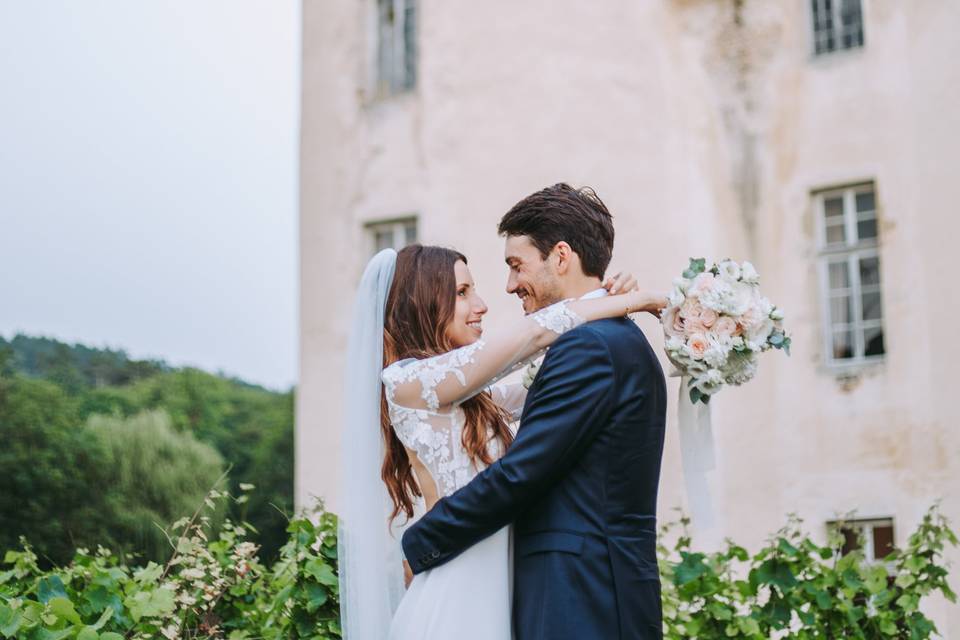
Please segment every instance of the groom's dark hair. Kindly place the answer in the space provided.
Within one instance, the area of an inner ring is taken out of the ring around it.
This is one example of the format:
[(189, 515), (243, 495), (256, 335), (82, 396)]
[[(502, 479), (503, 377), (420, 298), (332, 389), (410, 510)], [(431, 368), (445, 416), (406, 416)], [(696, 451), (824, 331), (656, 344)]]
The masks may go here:
[(517, 203), (501, 220), (498, 226), (498, 234), (506, 236), (527, 236), (545, 260), (558, 242), (565, 241), (580, 258), (584, 275), (602, 278), (610, 262), (614, 243), (614, 229), (610, 212), (591, 187), (583, 187), (576, 189), (565, 183), (559, 183), (534, 193)]

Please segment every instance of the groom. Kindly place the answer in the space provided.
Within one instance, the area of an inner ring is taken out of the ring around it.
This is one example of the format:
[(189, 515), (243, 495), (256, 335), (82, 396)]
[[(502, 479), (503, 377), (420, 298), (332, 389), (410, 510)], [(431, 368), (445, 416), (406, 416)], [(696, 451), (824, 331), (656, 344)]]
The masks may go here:
[[(516, 640), (573, 640), (658, 639), (662, 637), (660, 587), (656, 556), (656, 501), (664, 435), (666, 401), (665, 382), (657, 357), (636, 325), (626, 317), (589, 322), (559, 337), (550, 348), (528, 393), (516, 439), (507, 454), (454, 494), (441, 500), (403, 535), (403, 550), (414, 574), (441, 565), (509, 523), (514, 523), (514, 579), (513, 626)], [(509, 271), (507, 291), (519, 295), (528, 314), (560, 300), (597, 294), (612, 254), (614, 234), (610, 213), (593, 191), (560, 184), (536, 192), (513, 207), (501, 220), (498, 232), (506, 238), (505, 256)]]

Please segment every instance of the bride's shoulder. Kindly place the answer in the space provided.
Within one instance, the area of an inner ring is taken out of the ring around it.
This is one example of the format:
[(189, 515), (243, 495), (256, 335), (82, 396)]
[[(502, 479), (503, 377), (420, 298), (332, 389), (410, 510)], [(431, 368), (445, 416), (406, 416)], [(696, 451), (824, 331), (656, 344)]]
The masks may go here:
[(410, 365), (419, 361), (415, 358), (406, 358), (406, 359), (395, 361), (383, 369), (383, 377), (393, 376), (397, 375), (410, 368)]
[(381, 379), (383, 383), (389, 386), (398, 385), (413, 379), (416, 375), (416, 371), (417, 367), (413, 366), (420, 361), (415, 358), (408, 358), (392, 363), (383, 369)]

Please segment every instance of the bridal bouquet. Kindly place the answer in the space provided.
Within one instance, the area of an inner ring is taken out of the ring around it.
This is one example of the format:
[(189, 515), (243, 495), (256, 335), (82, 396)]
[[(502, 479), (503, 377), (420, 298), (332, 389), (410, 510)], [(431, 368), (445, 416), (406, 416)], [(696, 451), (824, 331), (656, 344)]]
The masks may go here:
[(682, 375), (689, 378), (689, 392), (692, 403), (708, 403), (711, 396), (727, 385), (741, 385), (753, 378), (756, 372), (758, 354), (773, 348), (782, 349), (789, 355), (790, 339), (783, 330), (783, 313), (759, 292), (759, 275), (751, 263), (726, 260), (707, 268), (705, 259), (691, 259), (689, 266), (675, 282), (662, 315), (668, 357)]

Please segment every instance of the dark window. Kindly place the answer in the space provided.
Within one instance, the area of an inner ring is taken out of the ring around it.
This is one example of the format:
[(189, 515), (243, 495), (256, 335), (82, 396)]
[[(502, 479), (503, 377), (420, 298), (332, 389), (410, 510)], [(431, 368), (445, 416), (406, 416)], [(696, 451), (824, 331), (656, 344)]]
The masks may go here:
[(854, 551), (862, 550), (866, 559), (870, 561), (881, 561), (892, 553), (894, 549), (894, 531), (892, 519), (878, 519), (876, 520), (860, 520), (840, 521), (828, 523), (828, 527), (839, 532), (843, 540), (841, 550), (842, 556)]
[(818, 55), (840, 50), (862, 47), (864, 43), (864, 29), (861, 4), (861, 0), (811, 0), (814, 41), (814, 53)]
[(387, 248), (392, 248), (398, 250), (408, 245), (416, 243), (418, 239), (417, 219), (414, 217), (401, 219), (371, 223), (366, 226), (371, 242), (373, 254)]
[(832, 364), (851, 363), (882, 357), (885, 352), (880, 258), (878, 245), (879, 237), (875, 187), (871, 183), (846, 188), (832, 189), (814, 194), (821, 228), (819, 243), (823, 277), (827, 361)]
[(377, 89), (380, 95), (388, 95), (413, 89), (416, 84), (417, 51), (416, 44), (416, 0), (377, 0)]

